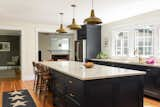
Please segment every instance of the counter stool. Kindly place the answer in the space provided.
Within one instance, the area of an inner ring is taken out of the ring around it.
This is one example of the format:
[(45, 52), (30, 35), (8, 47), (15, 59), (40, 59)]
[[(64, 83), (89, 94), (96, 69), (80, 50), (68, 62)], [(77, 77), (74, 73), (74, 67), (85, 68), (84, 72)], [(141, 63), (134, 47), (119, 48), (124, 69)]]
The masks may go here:
[(37, 90), (36, 89), (37, 85), (36, 87), (37, 83), (37, 75), (38, 77), (37, 73), (36, 62), (33, 61), (32, 63), (33, 67), (34, 79), (34, 80), (33, 90)]
[(38, 94), (41, 94), (41, 92), (45, 93), (48, 92), (49, 86), (49, 82), (51, 79), (51, 75), (48, 68), (44, 66), (41, 64), (37, 64), (38, 72), (38, 76), (37, 87), (37, 91), (39, 91)]
[(48, 97), (49, 93), (48, 95), (49, 92), (49, 88), (50, 84), (49, 84), (52, 79), (52, 77), (50, 73), (50, 69), (49, 68), (42, 65), (40, 67), (41, 72), (39, 86), (38, 87), (39, 91), (38, 95), (41, 95), (41, 93), (44, 99), (43, 100), (43, 107), (45, 107), (46, 101)]
[(42, 81), (41, 83), (42, 77), (42, 73), (43, 73), (41, 69), (41, 67), (42, 65), (38, 63), (36, 63), (35, 66), (37, 70), (36, 69), (35, 76), (36, 74), (35, 86), (36, 90), (35, 90), (37, 94), (40, 89), (41, 85)]

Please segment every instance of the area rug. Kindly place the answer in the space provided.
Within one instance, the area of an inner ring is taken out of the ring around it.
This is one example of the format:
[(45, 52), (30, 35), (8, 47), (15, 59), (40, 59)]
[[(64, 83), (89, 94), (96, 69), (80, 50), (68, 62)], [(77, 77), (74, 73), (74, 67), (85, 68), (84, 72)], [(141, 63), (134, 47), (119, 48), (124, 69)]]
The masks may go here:
[(36, 105), (33, 100), (31, 96), (28, 91), (29, 90), (17, 90), (19, 91), (4, 92), (3, 95), (3, 103), (2, 107), (36, 107)]
[(0, 78), (15, 78), (16, 76), (16, 74), (14, 70), (0, 70)]

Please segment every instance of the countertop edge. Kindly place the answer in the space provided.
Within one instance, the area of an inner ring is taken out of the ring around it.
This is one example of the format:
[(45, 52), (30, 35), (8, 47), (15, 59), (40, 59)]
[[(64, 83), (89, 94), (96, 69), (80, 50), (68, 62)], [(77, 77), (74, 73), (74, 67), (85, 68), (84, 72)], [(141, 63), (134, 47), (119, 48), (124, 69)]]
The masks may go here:
[(152, 64), (141, 64), (137, 63), (125, 62), (121, 62), (113, 60), (114, 61), (105, 59), (104, 60), (102, 59), (87, 59), (93, 61), (106, 62), (112, 62), (126, 64), (131, 65), (135, 65), (142, 66), (151, 67), (160, 68), (160, 66)]
[[(95, 80), (106, 79), (119, 78), (126, 77), (137, 76), (141, 76), (146, 74), (147, 73), (143, 71), (139, 71), (138, 73), (133, 74), (129, 74), (117, 75), (107, 76), (95, 77), (81, 78), (77, 76), (70, 74), (72, 73), (67, 73), (59, 70), (51, 67), (42, 63), (41, 64), (55, 70), (58, 72), (63, 73), (61, 74), (67, 75), (80, 80), (85, 81), (90, 81)], [(136, 71), (137, 71), (137, 70), (136, 69)]]

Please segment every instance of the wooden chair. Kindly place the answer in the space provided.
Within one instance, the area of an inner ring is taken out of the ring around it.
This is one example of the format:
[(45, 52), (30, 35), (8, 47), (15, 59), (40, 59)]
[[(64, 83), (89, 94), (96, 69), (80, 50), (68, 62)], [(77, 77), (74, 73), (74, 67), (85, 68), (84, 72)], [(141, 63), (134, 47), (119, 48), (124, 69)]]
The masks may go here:
[(36, 74), (35, 72), (37, 79), (35, 85), (36, 83), (36, 92), (37, 94), (39, 90), (40, 91), (41, 84), (42, 82), (41, 83), (42, 77), (43, 70), (42, 72), (41, 68), (42, 70), (41, 65), (42, 64), (36, 63), (36, 65), (35, 65), (37, 70)]
[(49, 90), (49, 82), (50, 82), (52, 78), (51, 79), (51, 74), (49, 68), (44, 66), (41, 66), (43, 70), (42, 79), (42, 85), (41, 90), (42, 92), (47, 93)]
[(48, 90), (49, 86), (49, 82), (51, 79), (51, 75), (49, 69), (41, 64), (39, 64), (37, 63), (36, 65), (38, 73), (37, 71), (37, 83), (36, 81), (37, 85), (36, 83), (37, 88), (36, 92), (39, 91), (38, 95), (39, 94), (41, 94), (41, 92), (46, 93)]
[(50, 72), (50, 69), (48, 67), (41, 65), (40, 66), (40, 70), (41, 74), (40, 72), (41, 76), (40, 74), (40, 79), (38, 87), (39, 91), (38, 95), (41, 95), (42, 93), (43, 101), (43, 107), (45, 107), (46, 103), (47, 100), (46, 100), (48, 97), (49, 90), (50, 86), (49, 88), (50, 84), (49, 84), (52, 79)]
[(35, 90), (37, 81), (37, 73), (36, 64), (33, 60), (32, 64), (33, 66), (34, 80), (33, 90)]

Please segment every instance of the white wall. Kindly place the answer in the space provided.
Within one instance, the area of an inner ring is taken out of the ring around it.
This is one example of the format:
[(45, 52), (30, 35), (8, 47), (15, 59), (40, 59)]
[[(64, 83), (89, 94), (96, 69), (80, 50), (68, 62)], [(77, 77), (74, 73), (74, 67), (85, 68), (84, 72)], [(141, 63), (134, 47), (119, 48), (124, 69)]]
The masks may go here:
[[(112, 31), (121, 29), (130, 28), (134, 28), (135, 26), (142, 25), (152, 25), (159, 26), (160, 24), (160, 10), (156, 10), (158, 11), (155, 11), (144, 14), (136, 16), (126, 19), (110, 23), (102, 25), (102, 45), (101, 43), (102, 51), (105, 51), (103, 52), (108, 53), (111, 58), (112, 54)], [(155, 50), (159, 49), (158, 42), (159, 41), (158, 32), (157, 32), (155, 36), (156, 36), (156, 40), (155, 38), (154, 43)], [(108, 46), (104, 46), (104, 42), (107, 40), (108, 42)], [(157, 53), (159, 52), (155, 53), (155, 55), (159, 54)]]
[(38, 59), (38, 32), (49, 32), (54, 33), (57, 28), (57, 26), (51, 25), (47, 25), (35, 24), (22, 22), (4, 21), (0, 21), (0, 29), (18, 30), (21, 30), (22, 34), (21, 41), (21, 50), (22, 60), (21, 58), (22, 66), (22, 79), (25, 80), (29, 80), (33, 79), (33, 74), (32, 65), (32, 61), (34, 61)]

